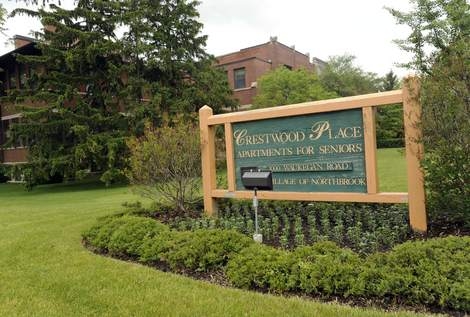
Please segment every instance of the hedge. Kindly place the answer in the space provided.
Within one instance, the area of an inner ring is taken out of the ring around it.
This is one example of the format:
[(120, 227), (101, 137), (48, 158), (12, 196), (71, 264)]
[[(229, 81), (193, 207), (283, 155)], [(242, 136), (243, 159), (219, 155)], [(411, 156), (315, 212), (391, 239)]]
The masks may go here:
[(149, 237), (153, 237), (163, 232), (168, 232), (169, 228), (165, 225), (152, 219), (126, 215), (119, 217), (106, 217), (101, 219), (98, 223), (83, 234), (83, 237), (85, 241), (102, 252), (107, 252), (113, 255), (135, 257), (140, 254), (140, 249), (145, 238)]
[(470, 311), (470, 237), (449, 237), (432, 239), (425, 241), (411, 241), (398, 246), (386, 253), (377, 253), (364, 259), (348, 249), (341, 249), (331, 242), (321, 242), (309, 247), (298, 248), (292, 252), (283, 251), (260, 245), (246, 249), (227, 264), (227, 275), (234, 286), (245, 288), (260, 288), (275, 292), (296, 291), (307, 294), (348, 297), (352, 295), (360, 297), (387, 298), (399, 303), (414, 305), (423, 305), (468, 312)]
[(169, 235), (146, 240), (142, 248), (141, 261), (146, 262), (159, 261), (168, 264), (171, 269), (178, 271), (184, 270), (199, 271), (206, 271), (223, 268), (232, 256), (253, 243), (251, 239), (233, 230), (226, 230), (215, 229), (211, 230), (198, 230), (194, 232), (186, 231), (182, 232), (174, 231)]
[(248, 289), (260, 289), (276, 293), (295, 292), (308, 295), (365, 298), (380, 300), (385, 299), (400, 303), (466, 312), (470, 312), (470, 237), (451, 237), (430, 239), (426, 241), (410, 241), (394, 247), (391, 251), (384, 253), (376, 253), (364, 258), (349, 249), (341, 248), (332, 242), (319, 242), (311, 246), (298, 248), (292, 251), (283, 250), (260, 244), (256, 244), (249, 238), (235, 231), (218, 229), (189, 231), (175, 231), (151, 218), (128, 216), (104, 218), (82, 235), (86, 244), (101, 252), (106, 252), (112, 255), (127, 256), (147, 264), (162, 264), (174, 271), (207, 272), (224, 270), (228, 279), (233, 286)]

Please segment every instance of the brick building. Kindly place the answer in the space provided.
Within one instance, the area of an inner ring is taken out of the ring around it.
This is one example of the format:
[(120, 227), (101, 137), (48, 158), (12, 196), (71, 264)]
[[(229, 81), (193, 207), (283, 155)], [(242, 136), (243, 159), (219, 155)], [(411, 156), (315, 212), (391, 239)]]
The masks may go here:
[[(32, 74), (38, 70), (18, 62), (16, 58), (16, 54), (29, 55), (41, 55), (40, 51), (36, 46), (35, 40), (31, 38), (17, 35), (14, 38), (15, 49), (12, 51), (0, 56), (0, 96), (6, 96), (9, 90), (20, 89), (24, 88), (28, 79)], [(18, 139), (10, 144), (6, 144), (9, 134), (9, 128), (13, 124), (21, 121), (21, 115), (16, 104), (8, 101), (0, 100), (0, 164), (19, 164), (27, 162), (27, 140)], [(26, 101), (24, 105), (35, 106)]]
[(223, 68), (227, 74), (229, 84), (233, 92), (235, 98), (239, 100), (241, 106), (251, 104), (253, 99), (257, 92), (257, 79), (264, 74), (280, 66), (286, 67), (290, 69), (295, 69), (304, 68), (311, 71), (319, 72), (325, 63), (314, 57), (315, 64), (310, 61), (310, 55), (301, 53), (296, 50), (294, 46), (290, 47), (278, 42), (276, 37), (271, 37), (269, 42), (262, 44), (242, 49), (239, 51), (216, 57), (217, 61), (217, 67)]

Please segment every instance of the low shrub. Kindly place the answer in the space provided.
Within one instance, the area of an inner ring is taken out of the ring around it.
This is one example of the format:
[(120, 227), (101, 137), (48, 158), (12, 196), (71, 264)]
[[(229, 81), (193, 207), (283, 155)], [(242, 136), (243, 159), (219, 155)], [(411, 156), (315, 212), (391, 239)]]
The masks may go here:
[(124, 215), (125, 216), (113, 216), (102, 218), (92, 227), (82, 235), (85, 242), (102, 252), (108, 252), (114, 255), (125, 256), (138, 256), (140, 248), (145, 237), (151, 237), (156, 235), (161, 232), (169, 231), (168, 227), (152, 219), (140, 217)]
[(281, 250), (259, 244), (255, 244), (243, 250), (231, 260), (228, 263), (226, 273), (230, 281), (234, 286), (246, 289), (258, 288), (275, 292), (281, 292), (293, 289), (290, 279), (291, 277), (291, 267), (295, 261), (288, 251)]
[(83, 239), (87, 244), (101, 252), (113, 255), (132, 257), (147, 263), (164, 263), (174, 270), (206, 271), (223, 268), (231, 257), (242, 249), (253, 243), (251, 239), (235, 231), (218, 229), (210, 230), (198, 230), (194, 232), (186, 231), (187, 232), (170, 231), (166, 225), (149, 218), (126, 215), (117, 217), (113, 216), (100, 219), (98, 223), (83, 233)]
[(124, 222), (118, 227), (116, 227), (114, 232), (109, 239), (108, 250), (111, 254), (121, 256), (127, 256), (136, 257), (140, 256), (140, 249), (145, 238), (151, 238), (169, 230), (167, 226), (152, 219), (133, 216), (124, 216), (121, 218)]
[(403, 138), (394, 138), (382, 139), (378, 138), (377, 141), (377, 148), (403, 148), (405, 145), (405, 139)]
[(140, 249), (140, 255), (139, 260), (144, 263), (152, 265), (155, 264), (165, 264), (165, 258), (163, 255), (168, 253), (168, 251), (174, 248), (174, 237), (180, 232), (174, 231), (169, 231), (152, 237), (146, 237), (144, 240)]
[(82, 236), (85, 243), (101, 252), (108, 252), (108, 248), (110, 239), (112, 235), (118, 227), (125, 223), (126, 220), (121, 217), (113, 216), (107, 216), (99, 219), (97, 223), (83, 233)]
[(359, 276), (359, 284), (363, 284), (363, 293), (367, 295), (384, 296), (395, 298), (408, 304), (421, 304), (465, 311), (470, 311), (470, 237), (450, 237), (432, 239), (425, 241), (418, 241), (408, 242), (398, 246), (386, 254), (368, 257), (362, 273)]
[(361, 271), (362, 261), (359, 256), (350, 250), (341, 248), (332, 242), (327, 241), (317, 243), (312, 246), (298, 248), (293, 253), (295, 260), (295, 264), (292, 268), (292, 275), (291, 280), (295, 280), (295, 283), (300, 291), (310, 294), (321, 295), (335, 295), (347, 297), (351, 295), (351, 291), (354, 287), (357, 276)]
[(410, 305), (422, 305), (466, 312), (470, 312), (470, 237), (450, 237), (411, 242), (397, 246), (389, 253), (377, 253), (363, 259), (351, 250), (341, 248), (331, 242), (320, 242), (308, 247), (301, 247), (291, 252), (257, 244), (243, 250), (228, 263), (226, 272), (230, 282), (236, 287), (267, 290), (274, 292), (299, 291), (306, 294), (324, 296), (351, 296), (373, 298), (380, 300), (386, 299)]
[(83, 234), (84, 242), (96, 249), (113, 255), (134, 257), (147, 264), (162, 264), (174, 271), (197, 272), (209, 272), (215, 270), (224, 270), (229, 281), (234, 286), (247, 289), (260, 289), (276, 293), (295, 292), (319, 296), (333, 296), (375, 299), (381, 301), (399, 303), (445, 309), (469, 313), (470, 309), (470, 237), (451, 237), (430, 239), (426, 241), (412, 241), (396, 246), (390, 251), (383, 253), (377, 252), (365, 258), (350, 250), (341, 248), (333, 242), (323, 241), (289, 251), (255, 243), (248, 237), (233, 230), (211, 229), (200, 229), (193, 232), (169, 230), (167, 226), (148, 218), (126, 215), (102, 218), (98, 223)]
[(161, 255), (160, 260), (167, 262), (172, 269), (181, 270), (202, 271), (206, 271), (223, 268), (232, 256), (254, 242), (251, 239), (233, 230), (227, 230), (213, 229), (211, 230), (198, 230), (194, 232), (177, 232), (172, 237), (173, 240), (167, 245), (169, 246)]
[(228, 263), (226, 273), (231, 283), (235, 286), (248, 289), (257, 288), (279, 293), (289, 291), (299, 291), (310, 294), (321, 295), (348, 295), (360, 270), (362, 262), (358, 255), (349, 250), (338, 247), (335, 243), (326, 241), (317, 243), (312, 246), (298, 248), (292, 252), (285, 251), (262, 245), (255, 245), (243, 250)]

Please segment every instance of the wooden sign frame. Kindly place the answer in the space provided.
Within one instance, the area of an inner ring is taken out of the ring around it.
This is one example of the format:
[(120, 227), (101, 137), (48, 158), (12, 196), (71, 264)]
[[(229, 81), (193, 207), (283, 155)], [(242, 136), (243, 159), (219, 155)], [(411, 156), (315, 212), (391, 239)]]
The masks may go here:
[[(363, 117), (364, 145), (367, 186), (367, 193), (333, 192), (282, 192), (258, 191), (259, 199), (283, 200), (349, 202), (380, 203), (408, 203), (410, 223), (413, 230), (421, 232), (427, 231), (424, 185), (423, 173), (420, 164), (424, 151), (421, 141), (421, 131), (420, 127), (421, 109), (419, 101), (419, 93), (420, 89), (419, 80), (415, 77), (407, 77), (404, 82), (402, 89), (386, 92), (311, 102), (217, 115), (213, 115), (212, 108), (205, 106), (199, 109), (202, 159), (202, 175), (204, 198), (204, 210), (210, 216), (216, 214), (217, 210), (216, 198), (240, 198), (247, 199), (252, 198), (253, 192), (244, 190), (236, 190), (234, 152), (232, 123), (250, 121), (336, 111), (361, 108)], [(379, 183), (377, 174), (375, 114), (374, 107), (390, 105), (399, 103), (403, 104), (408, 187), (408, 192), (379, 192)], [(216, 187), (215, 125), (224, 125), (227, 163), (227, 189), (221, 189)]]

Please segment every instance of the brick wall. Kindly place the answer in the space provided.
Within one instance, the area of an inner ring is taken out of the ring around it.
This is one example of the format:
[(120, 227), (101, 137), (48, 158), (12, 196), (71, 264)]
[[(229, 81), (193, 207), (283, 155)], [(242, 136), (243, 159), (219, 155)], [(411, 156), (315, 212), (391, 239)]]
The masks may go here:
[[(233, 91), (234, 97), (239, 100), (240, 105), (251, 104), (256, 94), (256, 83), (258, 78), (271, 70), (281, 66), (286, 66), (292, 69), (304, 68), (314, 72), (314, 66), (310, 61), (310, 57), (297, 51), (293, 48), (287, 46), (274, 40), (267, 42), (267, 43), (243, 49), (239, 51), (217, 57), (217, 66), (226, 71), (229, 85)], [(241, 68), (245, 68), (245, 87), (241, 89), (235, 89), (234, 76), (234, 71)]]
[(12, 163), (27, 162), (27, 158), (28, 150), (25, 148), (17, 148), (13, 149), (4, 149), (3, 152), (3, 162), (6, 163)]

